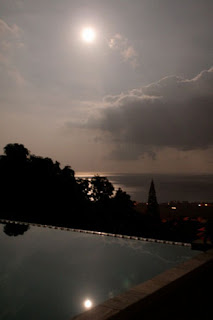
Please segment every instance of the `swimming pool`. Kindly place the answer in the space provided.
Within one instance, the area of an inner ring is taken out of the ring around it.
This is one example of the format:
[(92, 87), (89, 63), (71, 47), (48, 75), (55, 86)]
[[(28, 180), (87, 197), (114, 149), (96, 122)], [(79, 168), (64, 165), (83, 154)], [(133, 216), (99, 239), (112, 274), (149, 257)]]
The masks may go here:
[[(5, 226), (0, 223), (0, 252), (1, 256), (0, 269), (0, 320), (39, 319), (68, 320), (73, 316), (82, 312), (92, 305), (96, 305), (122, 292), (139, 283), (143, 282), (164, 271), (196, 255), (198, 251), (193, 251), (186, 247), (115, 238), (69, 231), (55, 230), (47, 228), (32, 226), (25, 232), (17, 236), (8, 236), (4, 231)], [(7, 229), (5, 231), (10, 234)]]

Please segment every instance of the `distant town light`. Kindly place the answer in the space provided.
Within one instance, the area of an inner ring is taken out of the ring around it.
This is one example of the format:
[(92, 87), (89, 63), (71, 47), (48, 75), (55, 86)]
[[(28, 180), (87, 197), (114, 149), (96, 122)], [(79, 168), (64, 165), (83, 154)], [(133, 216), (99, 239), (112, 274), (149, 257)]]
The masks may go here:
[(203, 205), (199, 204), (197, 205), (200, 207)]
[(171, 207), (172, 210), (176, 210), (176, 207)]
[(208, 206), (208, 204), (205, 204), (205, 206)]

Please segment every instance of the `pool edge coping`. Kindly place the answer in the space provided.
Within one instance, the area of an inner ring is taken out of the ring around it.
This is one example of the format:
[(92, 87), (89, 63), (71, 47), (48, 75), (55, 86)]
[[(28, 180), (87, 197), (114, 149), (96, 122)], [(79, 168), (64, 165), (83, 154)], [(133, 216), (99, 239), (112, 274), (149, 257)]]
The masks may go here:
[(11, 223), (23, 225), (28, 225), (53, 229), (57, 229), (67, 231), (77, 232), (89, 234), (90, 234), (113, 237), (117, 238), (121, 238), (131, 240), (136, 240), (148, 242), (165, 244), (172, 245), (182, 246), (191, 248), (191, 243), (174, 241), (159, 239), (142, 237), (138, 236), (132, 236), (114, 233), (110, 233), (98, 231), (94, 231), (90, 230), (66, 227), (49, 225), (36, 223), (31, 222), (15, 221), (17, 220), (1, 219), (0, 217), (0, 223), (7, 224), (7, 223)]

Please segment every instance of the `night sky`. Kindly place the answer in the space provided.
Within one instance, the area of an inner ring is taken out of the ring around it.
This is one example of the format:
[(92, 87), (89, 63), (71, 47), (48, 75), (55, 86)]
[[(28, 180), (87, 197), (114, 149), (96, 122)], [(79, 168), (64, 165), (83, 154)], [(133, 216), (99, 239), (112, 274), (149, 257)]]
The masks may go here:
[[(213, 173), (213, 36), (213, 0), (77, 0), (0, 0), (0, 155), (7, 143), (22, 143), (34, 154), (58, 160), (62, 165), (70, 164), (75, 171), (165, 173)], [(94, 39), (83, 39), (82, 32), (89, 27), (94, 31)]]

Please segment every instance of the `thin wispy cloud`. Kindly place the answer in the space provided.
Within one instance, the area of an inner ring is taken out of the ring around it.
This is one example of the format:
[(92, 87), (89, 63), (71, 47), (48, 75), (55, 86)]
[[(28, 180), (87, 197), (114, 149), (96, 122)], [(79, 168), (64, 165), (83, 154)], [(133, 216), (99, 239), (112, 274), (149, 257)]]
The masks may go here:
[(111, 49), (119, 52), (124, 61), (128, 62), (134, 67), (136, 67), (138, 63), (137, 59), (138, 55), (136, 51), (127, 38), (118, 33), (117, 33), (109, 40), (108, 44)]
[(11, 51), (15, 49), (13, 48), (19, 48), (23, 46), (23, 42), (21, 40), (21, 29), (15, 24), (14, 24), (11, 26), (8, 25), (4, 20), (0, 19), (0, 49), (1, 57), (4, 57), (5, 61), (7, 56), (11, 54)]
[(12, 80), (13, 81), (18, 85), (22, 86), (25, 82), (24, 78), (18, 68), (15, 61), (15, 57), (16, 53), (23, 48), (24, 48), (24, 44), (21, 37), (22, 31), (16, 24), (11, 25), (7, 24), (4, 20), (0, 19), (0, 65), (2, 69), (2, 75), (4, 74), (5, 77)]

